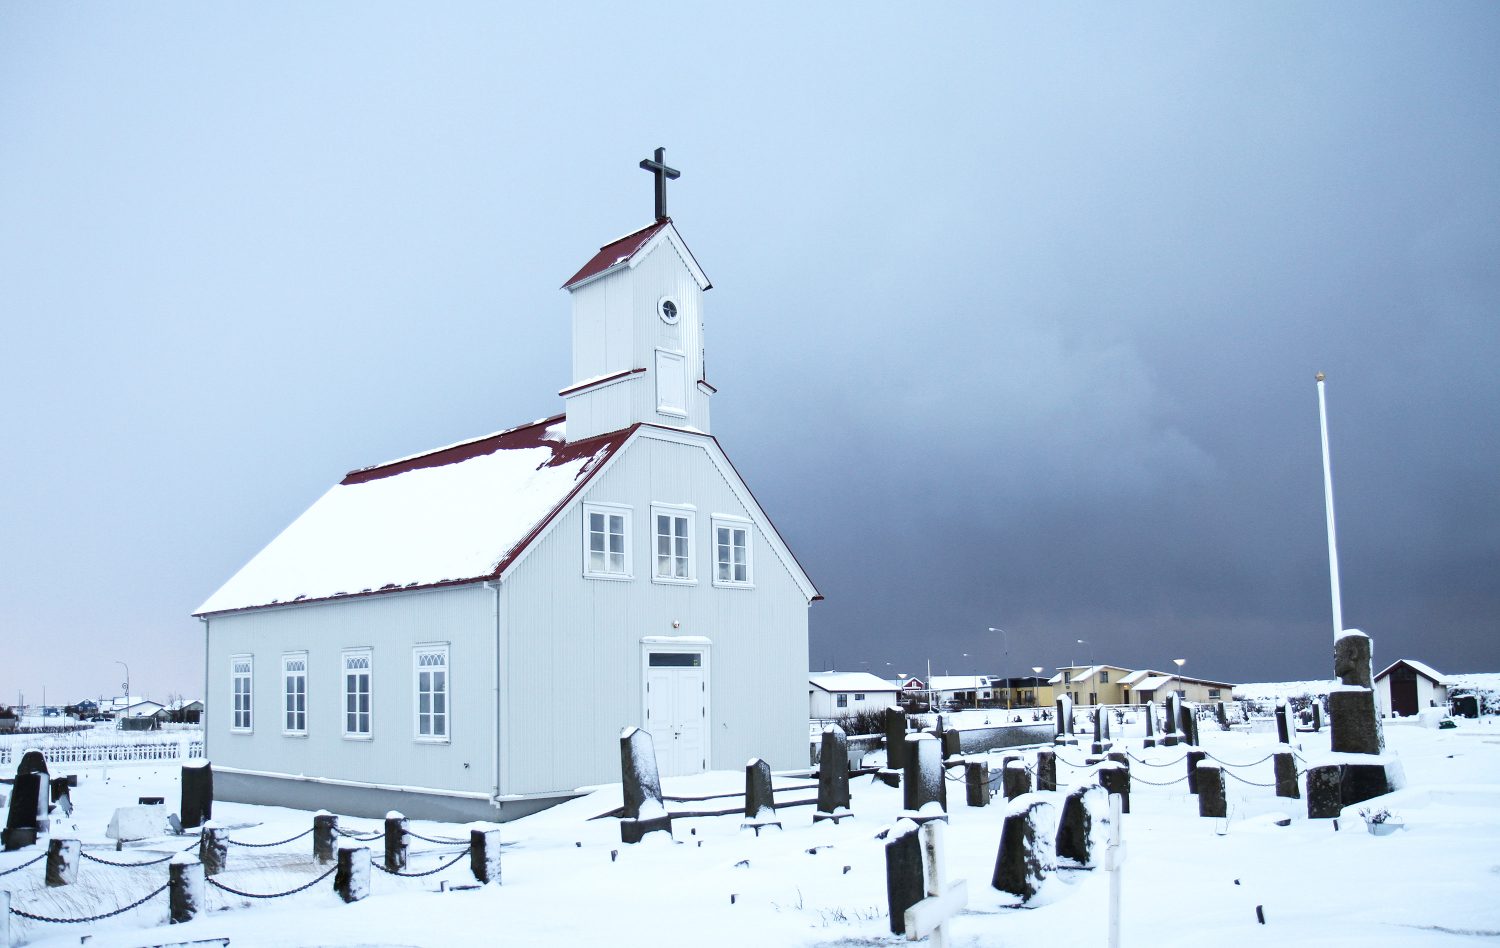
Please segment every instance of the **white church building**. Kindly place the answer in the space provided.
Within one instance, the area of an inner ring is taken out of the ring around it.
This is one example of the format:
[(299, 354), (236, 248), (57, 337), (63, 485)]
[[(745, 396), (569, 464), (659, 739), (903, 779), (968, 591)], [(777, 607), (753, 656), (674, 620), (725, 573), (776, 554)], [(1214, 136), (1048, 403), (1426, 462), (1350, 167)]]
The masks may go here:
[(220, 799), (378, 816), (394, 808), (414, 818), (507, 820), (574, 796), (580, 787), (620, 780), (618, 737), (624, 725), (650, 731), (664, 776), (741, 767), (754, 756), (782, 769), (807, 765), (808, 607), (819, 594), (714, 438), (708, 421), (715, 388), (703, 377), (706, 276), (665, 211), (665, 179), (678, 176), (658, 154), (642, 165), (657, 176), (657, 220), (604, 246), (563, 284), (572, 302), (572, 382), (561, 390), (565, 414), (347, 474), (197, 609), (207, 639), (206, 746)]

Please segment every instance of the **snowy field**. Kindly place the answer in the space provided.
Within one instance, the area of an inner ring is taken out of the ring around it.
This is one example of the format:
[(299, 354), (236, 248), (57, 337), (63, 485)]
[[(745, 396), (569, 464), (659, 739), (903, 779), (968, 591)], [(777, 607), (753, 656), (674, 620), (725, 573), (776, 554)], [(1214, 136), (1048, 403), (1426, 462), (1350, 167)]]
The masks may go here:
[[(452, 891), (473, 881), (465, 860), (430, 877), (400, 880), (375, 871), (369, 899), (346, 906), (324, 881), (298, 895), (262, 902), (208, 888), (208, 911), (190, 924), (168, 927), (165, 894), (122, 916), (85, 926), (12, 921), (17, 944), (71, 944), (87, 933), (90, 946), (135, 946), (227, 937), (233, 945), (454, 945), (490, 942), (524, 945), (714, 946), (895, 945), (885, 916), (884, 853), (876, 834), (896, 819), (901, 794), (867, 778), (853, 780), (853, 820), (811, 825), (812, 806), (781, 809), (785, 832), (741, 833), (738, 816), (678, 820), (675, 844), (658, 834), (637, 847), (620, 844), (617, 820), (588, 820), (620, 804), (618, 785), (504, 827), (503, 885)], [(1496, 943), (1500, 926), (1500, 722), (1489, 717), (1442, 731), (1388, 722), (1387, 742), (1402, 758), (1409, 787), (1381, 801), (1403, 816), (1407, 828), (1389, 837), (1370, 836), (1352, 810), (1339, 822), (1305, 820), (1304, 803), (1230, 777), (1230, 819), (1200, 819), (1185, 785), (1182, 747), (1142, 750), (1138, 737), (1126, 741), (1132, 753), (1157, 766), (1133, 763), (1132, 813), (1123, 822), (1129, 854), (1122, 873), (1124, 945), (1437, 946)], [(966, 946), (1104, 945), (1108, 880), (1103, 871), (1061, 870), (1030, 908), (990, 887), (1004, 807), (967, 808), (961, 783), (950, 783), (949, 877), (968, 879), (968, 909), (954, 920), (952, 944)], [(90, 854), (119, 862), (157, 859), (192, 843), (167, 836), (117, 852), (103, 834), (113, 808), (149, 794), (178, 800), (176, 766), (57, 767), (80, 775), (73, 826)], [(0, 878), (18, 909), (73, 918), (124, 906), (166, 882), (165, 865), (120, 870), (85, 860), (77, 886), (47, 890), (39, 864)], [(318, 877), (308, 836), (264, 850), (232, 847), (223, 881), (248, 893), (282, 891)], [(284, 840), (311, 827), (311, 813), (219, 802), (215, 814), (236, 841)], [(1270, 783), (1274, 733), (1211, 731), (1204, 722), (1204, 747), (1247, 781)], [(665, 781), (668, 795), (690, 795), (742, 789), (741, 773), (716, 773)], [(416, 841), (409, 871), (439, 867), (463, 847)], [(435, 838), (466, 836), (461, 826), (412, 822), (412, 832)], [(1304, 755), (1314, 759), (1327, 751), (1327, 733), (1298, 735)], [(0, 856), (0, 873), (36, 857), (39, 847)], [(1060, 765), (1059, 780), (1078, 783), (1089, 772)], [(375, 830), (374, 820), (344, 819), (348, 830)], [(778, 795), (782, 800), (814, 798), (809, 789)], [(679, 806), (734, 805), (732, 800)], [(1060, 755), (1081, 762), (1077, 748)]]

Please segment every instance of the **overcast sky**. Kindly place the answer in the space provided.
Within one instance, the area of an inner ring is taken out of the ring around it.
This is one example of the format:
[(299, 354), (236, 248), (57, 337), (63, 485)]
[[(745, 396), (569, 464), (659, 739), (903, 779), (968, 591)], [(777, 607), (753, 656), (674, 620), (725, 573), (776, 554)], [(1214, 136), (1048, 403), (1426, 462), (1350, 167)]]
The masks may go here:
[(1332, 639), (1314, 372), (1326, 371), (1346, 623), (1374, 636), (1377, 666), (1409, 656), (1448, 672), (1500, 669), (1500, 5), (1484, 3), (1019, 6), (602, 4), (588, 14), (529, 5), (523, 20), (489, 4), (10, 4), (0, 5), (0, 443), (0, 701), (70, 700), (115, 692), (126, 660), (136, 695), (201, 692), (203, 631), (189, 613), (347, 470), (559, 412), (569, 373), (569, 302), (559, 286), (600, 244), (650, 221), (652, 180), (635, 165), (659, 144), (680, 170), (669, 209), (715, 286), (705, 302), (715, 433), (827, 599), (811, 610), (812, 668), (1010, 673), (1092, 659), (1237, 681), (1331, 676)]

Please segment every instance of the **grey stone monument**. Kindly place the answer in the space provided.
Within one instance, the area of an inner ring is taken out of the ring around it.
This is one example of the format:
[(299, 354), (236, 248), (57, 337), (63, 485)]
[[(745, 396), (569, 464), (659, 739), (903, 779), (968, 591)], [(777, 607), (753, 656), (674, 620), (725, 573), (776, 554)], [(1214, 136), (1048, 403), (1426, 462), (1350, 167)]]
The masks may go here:
[(1289, 751), (1274, 753), (1273, 762), (1277, 797), (1299, 798), (1300, 795), (1294, 755)]
[(1215, 712), (1218, 725), (1222, 731), (1226, 731), (1230, 730), (1230, 724), (1227, 709), (1225, 702), (1221, 700), (1216, 703)]
[(1398, 762), (1380, 758), (1384, 751), (1383, 731), (1374, 701), (1371, 657), (1372, 649), (1369, 637), (1357, 630), (1346, 630), (1337, 637), (1335, 645), (1335, 671), (1342, 682), (1328, 697), (1331, 723), (1331, 749), (1337, 753), (1363, 754), (1372, 756), (1369, 763), (1345, 763), (1341, 775), (1341, 798), (1344, 805), (1361, 802), (1399, 788), (1403, 782)]
[(1013, 800), (1022, 795), (1031, 791), (1031, 776), (1024, 762), (1020, 760), (1011, 760), (1004, 765), (1003, 774), (1003, 790), (1006, 800)]
[(1061, 695), (1056, 698), (1056, 731), (1054, 742), (1060, 744), (1071, 744), (1076, 742), (1073, 736), (1073, 703), (1071, 697), (1067, 695)]
[(929, 734), (921, 733), (907, 736), (908, 753), (903, 783), (904, 817), (918, 823), (933, 819), (947, 819), (946, 781), (938, 741)]
[(1205, 761), (1198, 764), (1196, 769), (1197, 777), (1197, 791), (1200, 817), (1212, 817), (1223, 818), (1227, 816), (1227, 805), (1224, 773), (1220, 763)]
[(652, 740), (649, 733), (637, 727), (628, 727), (623, 730), (620, 740), (622, 772), (623, 814), (620, 825), (622, 842), (630, 844), (637, 843), (650, 832), (661, 831), (671, 834), (671, 818), (664, 805)]
[(1321, 702), (1314, 698), (1311, 707), (1311, 713), (1312, 717), (1311, 726), (1314, 733), (1320, 733), (1322, 725), (1322, 709)]
[(823, 729), (820, 758), (817, 809), (813, 816), (813, 823), (831, 820), (836, 824), (842, 819), (851, 816), (847, 740), (845, 733), (838, 725), (829, 725)]
[(1179, 707), (1179, 725), (1183, 741), (1193, 746), (1199, 746), (1200, 743), (1196, 710), (1196, 706), (1189, 703), (1181, 703)]
[(1309, 768), (1306, 773), (1307, 785), (1307, 807), (1309, 819), (1334, 818), (1339, 816), (1343, 806), (1341, 794), (1341, 767), (1337, 765), (1325, 765)]
[(1017, 895), (1025, 902), (1037, 894), (1046, 878), (1056, 871), (1056, 856), (1054, 836), (1054, 807), (1050, 802), (1034, 797), (1022, 797), (1012, 803), (1004, 822), (992, 884), (995, 889)]
[(747, 762), (745, 774), (745, 796), (744, 819), (740, 828), (751, 828), (758, 837), (761, 829), (768, 827), (782, 829), (782, 824), (777, 815), (774, 800), (770, 765), (758, 757)]
[(1084, 867), (1095, 866), (1106, 835), (1095, 825), (1108, 823), (1108, 794), (1101, 786), (1089, 784), (1078, 786), (1068, 793), (1064, 801), (1057, 831), (1055, 846), (1056, 856), (1060, 859), (1067, 859)]
[(965, 772), (966, 802), (968, 806), (975, 807), (987, 806), (991, 797), (991, 789), (990, 772), (988, 763), (982, 760), (970, 760), (965, 762)]
[(890, 927), (893, 934), (905, 934), (905, 914), (907, 909), (921, 901), (925, 896), (924, 861), (917, 824), (906, 820), (898, 820), (885, 841), (886, 879)]
[(1198, 779), (1197, 768), (1207, 757), (1207, 753), (1200, 750), (1187, 751), (1186, 759), (1188, 792), (1192, 794), (1198, 794)]
[(1037, 781), (1037, 789), (1043, 791), (1057, 791), (1056, 752), (1049, 750), (1039, 750), (1037, 757), (1036, 769)]

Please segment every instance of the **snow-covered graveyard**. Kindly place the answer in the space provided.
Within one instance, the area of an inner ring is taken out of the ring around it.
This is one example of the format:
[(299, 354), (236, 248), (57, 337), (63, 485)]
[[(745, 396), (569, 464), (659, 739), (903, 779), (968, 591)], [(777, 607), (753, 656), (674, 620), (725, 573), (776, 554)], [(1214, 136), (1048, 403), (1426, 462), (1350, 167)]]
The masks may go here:
[[(851, 779), (851, 819), (813, 823), (815, 782), (805, 776), (774, 778), (781, 830), (750, 831), (741, 814), (676, 818), (671, 838), (655, 832), (636, 845), (621, 844), (619, 819), (605, 815), (622, 805), (621, 785), (608, 786), (556, 808), (498, 827), (503, 843), (501, 883), (478, 886), (464, 851), (471, 826), (414, 822), (406, 878), (373, 871), (367, 899), (346, 904), (312, 854), (312, 812), (217, 802), (213, 814), (231, 841), (220, 883), (245, 895), (207, 886), (202, 913), (184, 925), (169, 925), (166, 892), (108, 919), (71, 925), (10, 917), (13, 943), (129, 946), (225, 939), (231, 944), (448, 945), (465, 943), (762, 946), (895, 944), (886, 910), (885, 830), (897, 821), (903, 792), (866, 775)], [(1277, 798), (1271, 786), (1275, 728), (1223, 731), (1204, 721), (1201, 749), (1226, 766), (1228, 818), (1202, 818), (1186, 783), (1185, 746), (1143, 748), (1139, 720), (1116, 739), (1131, 754), (1131, 812), (1123, 818), (1122, 945), (1455, 945), (1500, 939), (1500, 718), (1486, 717), (1443, 730), (1388, 721), (1385, 739), (1403, 763), (1407, 788), (1329, 819), (1307, 820), (1305, 799)], [(80, 838), (85, 856), (71, 886), (46, 886), (44, 844), (0, 855), (0, 884), (19, 911), (56, 919), (111, 913), (166, 885), (170, 856), (197, 847), (197, 836), (157, 835), (117, 850), (106, 831), (117, 808), (157, 795), (177, 809), (179, 766), (149, 763), (55, 765), (53, 775), (77, 773), (71, 817), (54, 814), (52, 834)], [(1110, 875), (1101, 869), (1058, 868), (1029, 903), (990, 887), (1007, 804), (1000, 796), (984, 807), (967, 807), (959, 768), (948, 785), (947, 878), (966, 881), (966, 906), (950, 923), (947, 940), (954, 945), (1104, 945)], [(723, 772), (663, 781), (670, 810), (703, 812), (737, 807), (738, 797), (672, 801), (743, 792), (744, 774)], [(1058, 781), (1069, 786), (1095, 780), (1084, 746), (1058, 748)], [(383, 856), (380, 821), (343, 816), (339, 826)], [(1390, 835), (1372, 835), (1356, 811), (1377, 807), (1393, 810), (1405, 827)], [(1301, 757), (1314, 762), (1329, 750), (1327, 731), (1297, 734)], [(272, 899), (250, 898), (303, 887), (301, 892)]]

